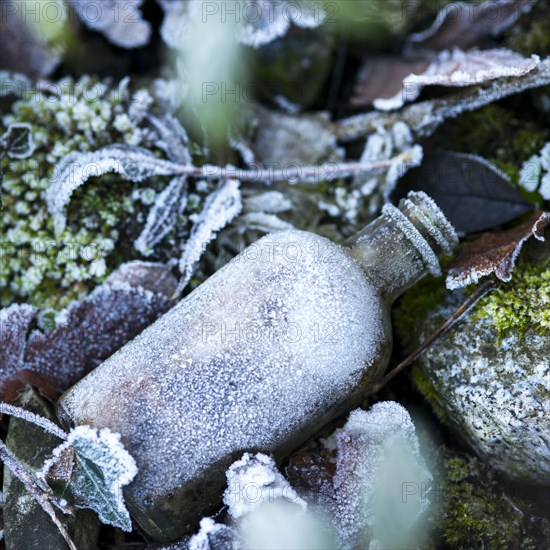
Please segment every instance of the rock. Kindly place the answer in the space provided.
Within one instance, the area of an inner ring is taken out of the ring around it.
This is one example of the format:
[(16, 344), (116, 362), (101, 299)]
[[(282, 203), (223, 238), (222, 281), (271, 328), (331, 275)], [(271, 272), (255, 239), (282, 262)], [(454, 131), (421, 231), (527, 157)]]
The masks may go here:
[[(497, 470), (510, 478), (545, 485), (550, 483), (550, 340), (544, 330), (548, 328), (548, 302), (550, 298), (550, 268), (524, 264), (515, 269), (511, 283), (483, 298), (469, 314), (429, 348), (420, 358), (413, 375), (420, 390), (432, 405), (439, 417), (473, 448), (475, 452)], [(451, 315), (464, 298), (463, 292), (450, 294), (441, 288), (415, 290), (415, 296), (406, 295), (397, 313), (397, 324), (402, 335), (412, 349)]]

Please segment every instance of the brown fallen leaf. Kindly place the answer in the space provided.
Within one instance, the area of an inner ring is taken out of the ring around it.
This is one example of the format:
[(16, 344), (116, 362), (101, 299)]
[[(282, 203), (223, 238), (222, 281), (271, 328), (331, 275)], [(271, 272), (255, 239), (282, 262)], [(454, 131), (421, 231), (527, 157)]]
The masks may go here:
[(165, 265), (141, 262), (134, 262), (123, 265), (85, 299), (81, 301), (75, 301), (57, 315), (55, 328), (47, 333), (36, 329), (26, 336), (39, 311), (26, 305), (14, 305), (0, 311), (0, 401), (12, 402), (27, 383), (38, 387), (44, 395), (54, 399), (152, 323), (172, 305), (171, 299), (178, 282)]
[(431, 61), (431, 57), (420, 57), (408, 58), (389, 55), (373, 55), (366, 58), (362, 67), (359, 71), (350, 103), (354, 107), (370, 106), (376, 99), (388, 100), (401, 93), (404, 79), (409, 75), (423, 73), (428, 67)]
[(373, 100), (374, 107), (381, 110), (389, 110), (400, 108), (406, 102), (414, 101), (420, 94), (423, 88), (427, 86), (466, 87), (505, 77), (520, 77), (532, 71), (540, 62), (540, 58), (536, 55), (527, 58), (511, 50), (500, 48), (477, 51), (465, 51), (456, 48), (443, 51), (433, 58), (426, 70), (419, 74), (409, 74), (403, 79), (401, 87), (395, 95), (389, 98), (377, 98)]
[(511, 280), (516, 259), (523, 245), (529, 238), (534, 237), (539, 240), (544, 241), (543, 231), (545, 226), (550, 222), (550, 212), (539, 212), (534, 213), (528, 221), (516, 227), (500, 232), (490, 232), (484, 233), (471, 243), (467, 244), (460, 249), (457, 258), (449, 265), (446, 286), (451, 290), (466, 286), (472, 283), (477, 283), (481, 277), (494, 273), (497, 278), (506, 282)]

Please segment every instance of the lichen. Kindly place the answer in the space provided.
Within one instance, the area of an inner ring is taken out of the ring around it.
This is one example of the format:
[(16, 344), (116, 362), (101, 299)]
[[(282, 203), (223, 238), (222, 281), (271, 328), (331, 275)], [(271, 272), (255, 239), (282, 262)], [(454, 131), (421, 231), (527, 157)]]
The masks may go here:
[(136, 222), (142, 218), (153, 195), (165, 184), (161, 179), (141, 185), (131, 183), (111, 175), (95, 179), (74, 194), (67, 227), (60, 236), (55, 237), (52, 219), (47, 209), (44, 194), (58, 160), (71, 151), (92, 151), (109, 143), (146, 144), (147, 132), (141, 123), (153, 99), (146, 90), (139, 90), (133, 94), (128, 91), (126, 80), (113, 89), (86, 76), (77, 81), (66, 79), (54, 85), (52, 91), (36, 91), (26, 93), (8, 108), (4, 104), (0, 124), (0, 135), (13, 123), (28, 123), (31, 127), (37, 150), (28, 159), (4, 159), (1, 166), (4, 173), (0, 281), (2, 306), (22, 300), (35, 305), (61, 307), (72, 299), (89, 292), (107, 276), (120, 262), (138, 256), (132, 247)]

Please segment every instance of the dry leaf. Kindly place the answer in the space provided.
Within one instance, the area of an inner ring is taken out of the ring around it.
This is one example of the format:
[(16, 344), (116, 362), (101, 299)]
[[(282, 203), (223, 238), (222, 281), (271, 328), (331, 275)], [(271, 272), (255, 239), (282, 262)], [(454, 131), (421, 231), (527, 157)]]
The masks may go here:
[(27, 333), (39, 310), (26, 305), (15, 305), (0, 311), (0, 343), (3, 351), (0, 356), (0, 401), (11, 402), (26, 384), (37, 386), (48, 397), (55, 398), (153, 322), (170, 307), (172, 297), (177, 285), (176, 279), (164, 265), (134, 262), (124, 265), (83, 301), (74, 302), (56, 316), (56, 327), (48, 332), (33, 330), (27, 339)]
[(465, 49), (479, 44), (480, 39), (489, 36), (495, 36), (516, 22), (522, 13), (528, 13), (537, 0), (489, 0), (479, 4), (475, 3), (455, 2), (444, 7), (438, 14), (435, 21), (427, 30), (412, 35), (407, 39), (406, 49), (407, 53), (425, 50), (440, 51), (454, 46)]
[(410, 59), (388, 55), (367, 57), (357, 77), (352, 98), (350, 102), (352, 106), (357, 107), (369, 106), (377, 99), (390, 99), (401, 92), (404, 79), (411, 74), (418, 74), (424, 72), (430, 64), (431, 58), (419, 57)]
[(535, 212), (528, 221), (518, 226), (505, 231), (484, 233), (472, 242), (466, 245), (460, 250), (456, 259), (450, 264), (446, 281), (446, 286), (451, 290), (466, 286), (472, 283), (477, 283), (481, 277), (494, 273), (496, 277), (505, 282), (511, 280), (516, 259), (525, 241), (534, 236), (537, 240), (544, 241), (543, 231), (545, 226), (550, 222), (550, 212)]
[(399, 108), (406, 102), (413, 101), (418, 97), (425, 86), (467, 87), (503, 77), (517, 77), (525, 75), (534, 69), (540, 62), (540, 58), (536, 55), (526, 58), (516, 52), (503, 48), (465, 52), (456, 48), (451, 51), (445, 50), (435, 57), (426, 70), (420, 74), (410, 74), (403, 79), (401, 90), (390, 99), (376, 98), (373, 102), (374, 107), (381, 110), (389, 110)]

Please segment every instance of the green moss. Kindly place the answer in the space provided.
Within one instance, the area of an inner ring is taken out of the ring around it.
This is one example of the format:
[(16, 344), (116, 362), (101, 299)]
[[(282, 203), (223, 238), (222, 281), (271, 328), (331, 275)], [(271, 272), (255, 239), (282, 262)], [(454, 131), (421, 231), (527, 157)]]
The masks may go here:
[(141, 121), (152, 99), (146, 91), (140, 90), (131, 95), (123, 84), (115, 89), (86, 77), (76, 82), (66, 79), (53, 86), (54, 92), (29, 92), (9, 106), (2, 104), (3, 110), (0, 119), (0, 136), (11, 123), (28, 123), (31, 127), (36, 149), (31, 158), (20, 160), (6, 158), (1, 162), (4, 175), (1, 232), (0, 298), (2, 307), (18, 300), (41, 306), (62, 307), (103, 281), (118, 262), (138, 256), (132, 247), (150, 202), (150, 197), (145, 197), (150, 187), (163, 188), (164, 179), (146, 183), (147, 187), (128, 182), (115, 175), (91, 179), (74, 193), (69, 206), (67, 229), (57, 237), (53, 229), (53, 221), (46, 206), (45, 193), (57, 162), (71, 151), (92, 151), (112, 143), (126, 143), (132, 145), (148, 145)]
[(508, 175), (513, 183), (517, 184), (519, 180), (519, 173), (523, 163), (539, 152), (545, 143), (550, 140), (550, 127), (546, 124), (543, 116), (532, 109), (534, 93), (507, 99), (505, 102), (494, 103), (472, 112), (463, 114), (456, 121), (452, 121), (445, 125), (444, 129), (438, 131), (429, 141), (435, 148), (443, 148), (481, 156), (491, 162)]
[(489, 470), (476, 459), (468, 456), (455, 454), (444, 447), (440, 452), (443, 459), (444, 487), (443, 498), (444, 504), (437, 521), (444, 542), (452, 549), (484, 548), (497, 550), (511, 548), (530, 548), (525, 522), (526, 517), (513, 502), (498, 489)]
[(534, 7), (529, 14), (525, 15), (519, 19), (517, 23), (507, 30), (504, 36), (504, 41), (506, 46), (525, 55), (537, 54), (542, 57), (550, 55), (550, 18), (547, 13), (548, 7), (548, 2), (538, 2)]
[[(531, 328), (540, 333), (545, 333), (550, 327), (550, 266), (534, 265), (521, 261), (514, 270), (512, 280), (481, 299), (471, 312), (471, 319), (487, 319), (495, 327), (500, 340), (514, 330), (523, 335), (527, 329)], [(394, 313), (394, 327), (401, 343), (408, 349), (414, 348), (418, 343), (422, 321), (441, 304), (449, 293), (442, 278), (426, 279), (404, 294)], [(427, 390), (426, 381), (419, 380), (419, 386)], [(473, 291), (475, 286), (467, 290)]]
[(484, 297), (476, 306), (473, 317), (475, 319), (489, 319), (496, 328), (499, 338), (503, 338), (513, 330), (519, 332), (520, 336), (524, 334), (527, 329), (531, 328), (543, 334), (550, 328), (550, 267), (523, 264), (517, 267), (513, 274), (512, 281), (499, 289)]

